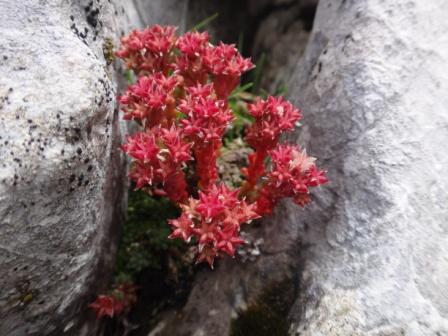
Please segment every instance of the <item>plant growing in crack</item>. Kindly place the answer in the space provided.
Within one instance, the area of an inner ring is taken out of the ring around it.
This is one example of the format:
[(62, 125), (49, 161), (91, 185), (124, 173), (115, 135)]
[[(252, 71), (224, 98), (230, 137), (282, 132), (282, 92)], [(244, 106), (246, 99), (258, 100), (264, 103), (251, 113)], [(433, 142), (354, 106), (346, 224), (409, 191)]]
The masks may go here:
[[(224, 255), (234, 257), (236, 249), (245, 242), (240, 233), (242, 226), (262, 216), (269, 215), (281, 198), (291, 198), (297, 205), (304, 206), (311, 201), (309, 189), (327, 182), (325, 172), (317, 169), (314, 158), (308, 156), (305, 150), (296, 145), (279, 143), (280, 136), (285, 132), (293, 130), (302, 116), (300, 110), (282, 97), (275, 97), (240, 99), (251, 85), (239, 86), (241, 75), (255, 67), (250, 59), (242, 57), (234, 46), (221, 43), (214, 45), (210, 43), (208, 33), (193, 31), (177, 36), (175, 27), (157, 25), (140, 31), (135, 30), (121, 40), (121, 48), (115, 53), (138, 78), (119, 99), (124, 115), (124, 119), (137, 122), (141, 129), (128, 138), (122, 148), (132, 159), (130, 177), (137, 187), (149, 195), (168, 198), (180, 208), (180, 217), (168, 221), (172, 231), (168, 237), (181, 239), (196, 246), (196, 262), (206, 261), (212, 268), (215, 259)], [(230, 143), (242, 134), (248, 149), (247, 166), (240, 168), (242, 180), (239, 186), (221, 179), (218, 163), (223, 150), (224, 138)], [(100, 298), (92, 306), (99, 315), (111, 315), (109, 311), (103, 310)]]

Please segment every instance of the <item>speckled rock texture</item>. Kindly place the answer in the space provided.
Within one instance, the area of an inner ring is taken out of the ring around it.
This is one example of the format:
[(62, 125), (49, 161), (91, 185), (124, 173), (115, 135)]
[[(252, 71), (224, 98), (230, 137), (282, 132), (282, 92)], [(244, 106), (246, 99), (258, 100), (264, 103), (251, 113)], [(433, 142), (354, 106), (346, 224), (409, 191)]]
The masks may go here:
[(117, 88), (112, 53), (120, 34), (129, 28), (123, 8), (109, 1), (16, 1), (0, 0), (0, 143), (0, 335), (16, 336), (33, 335), (91, 334), (92, 314), (87, 312), (87, 305), (97, 293), (108, 286), (119, 229), (123, 218), (126, 168), (124, 156), (118, 149), (124, 129), (120, 121), (116, 102)]
[(329, 170), (330, 184), (317, 194), (315, 205), (301, 213), (299, 224), (303, 225), (301, 285), (300, 296), (290, 314), (293, 321), (292, 334), (303, 336), (365, 335), (370, 336), (423, 336), (448, 335), (448, 180), (445, 173), (448, 162), (448, 95), (448, 2), (441, 0), (427, 2), (412, 0), (387, 1), (359, 0), (335, 1), (323, 0), (319, 2), (314, 29), (305, 56), (297, 67), (291, 83), (291, 96), (304, 111), (301, 143), (305, 143), (311, 152), (321, 159), (321, 164)]
[[(426, 2), (411, 0), (387, 1), (360, 0), (321, 1), (318, 6), (315, 23), (305, 53), (288, 76), (290, 99), (303, 109), (303, 127), (289, 139), (307, 146), (309, 153), (318, 157), (320, 166), (329, 170), (330, 183), (314, 193), (314, 204), (303, 210), (286, 202), (261, 227), (250, 230), (250, 234), (264, 242), (259, 247), (261, 255), (252, 262), (238, 260), (221, 260), (214, 271), (205, 270), (199, 274), (187, 303), (180, 311), (168, 313), (150, 335), (228, 335), (234, 332), (231, 321), (249, 310), (270, 284), (289, 281), (296, 299), (290, 309), (287, 321), (290, 334), (299, 336), (411, 336), (448, 335), (448, 181), (444, 174), (448, 161), (445, 145), (448, 141), (448, 22), (445, 17), (448, 12), (448, 4), (441, 0)], [(270, 316), (265, 316), (259, 323), (267, 322)]]

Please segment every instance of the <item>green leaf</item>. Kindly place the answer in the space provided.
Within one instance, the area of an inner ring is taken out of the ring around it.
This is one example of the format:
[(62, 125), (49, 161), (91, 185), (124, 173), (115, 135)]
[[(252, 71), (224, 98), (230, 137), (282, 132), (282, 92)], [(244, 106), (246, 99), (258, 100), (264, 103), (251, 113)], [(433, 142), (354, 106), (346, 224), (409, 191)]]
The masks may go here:
[(201, 29), (217, 18), (219, 15), (218, 13), (214, 13), (214, 14), (206, 18), (200, 22), (190, 29), (190, 31), (197, 31)]
[(259, 96), (263, 99), (267, 99), (268, 95), (269, 97), (269, 92), (268, 92), (264, 89), (261, 88), (259, 91)]
[(126, 79), (129, 84), (133, 84), (134, 82), (134, 75), (132, 70), (127, 69), (124, 74), (124, 75)]
[(178, 112), (176, 116), (176, 119), (179, 120), (187, 118), (187, 115), (181, 112)]
[(252, 93), (258, 93), (260, 89), (261, 80), (263, 72), (263, 69), (265, 65), (266, 57), (265, 53), (262, 53), (260, 57), (256, 63), (256, 65), (254, 73), (254, 78), (253, 83), (254, 81), (254, 85), (252, 88)]
[(235, 116), (238, 118), (236, 119), (240, 119), (246, 122), (247, 123), (251, 123), (255, 120), (254, 119), (247, 111), (240, 108), (237, 108), (237, 109), (233, 111)]
[(244, 92), (251, 88), (254, 84), (251, 82), (250, 82), (241, 86), (241, 85), (234, 89), (230, 96), (229, 95), (229, 99), (236, 98), (236, 97), (240, 92)]
[(279, 84), (276, 88), (274, 94), (276, 96), (285, 96), (287, 94), (288, 90), (287, 85), (283, 83), (279, 83)]

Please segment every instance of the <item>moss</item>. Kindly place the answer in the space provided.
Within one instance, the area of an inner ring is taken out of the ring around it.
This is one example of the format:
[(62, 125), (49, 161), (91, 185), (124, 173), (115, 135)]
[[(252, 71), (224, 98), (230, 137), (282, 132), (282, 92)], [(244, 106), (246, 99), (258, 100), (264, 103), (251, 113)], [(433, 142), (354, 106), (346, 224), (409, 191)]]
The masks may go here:
[[(126, 318), (131, 324), (139, 325), (139, 329), (132, 335), (146, 335), (158, 320), (158, 313), (164, 309), (182, 304), (186, 299), (192, 284), (194, 254), (190, 253), (189, 246), (182, 241), (168, 239), (171, 229), (167, 223), (168, 219), (177, 218), (179, 214), (179, 209), (167, 199), (152, 197), (143, 191), (135, 191), (131, 188), (128, 201), (127, 219), (124, 225), (116, 261), (114, 283), (131, 282), (137, 286), (137, 301)], [(124, 333), (126, 328), (122, 323), (109, 319), (105, 327), (105, 335), (120, 335)]]
[(123, 233), (117, 256), (116, 275), (119, 280), (124, 280), (131, 279), (147, 268), (158, 270), (162, 268), (164, 254), (171, 248), (180, 246), (182, 242), (175, 240), (170, 240), (167, 238), (170, 233), (170, 229), (167, 223), (167, 219), (178, 217), (178, 210), (172, 203), (165, 199), (156, 199), (149, 196), (144, 191), (130, 191), (129, 196), (129, 201), (127, 213), (127, 220), (124, 226)]
[(107, 64), (109, 65), (110, 64), (114, 61), (115, 56), (114, 55), (114, 46), (113, 42), (111, 38), (107, 38), (104, 40), (103, 47), (103, 54)]
[(250, 305), (245, 311), (240, 313), (238, 317), (232, 321), (230, 336), (284, 336), (288, 335), (289, 323), (287, 317), (290, 309), (294, 301), (294, 293), (295, 289), (291, 280), (289, 279), (283, 281), (274, 283), (268, 286), (256, 301)]

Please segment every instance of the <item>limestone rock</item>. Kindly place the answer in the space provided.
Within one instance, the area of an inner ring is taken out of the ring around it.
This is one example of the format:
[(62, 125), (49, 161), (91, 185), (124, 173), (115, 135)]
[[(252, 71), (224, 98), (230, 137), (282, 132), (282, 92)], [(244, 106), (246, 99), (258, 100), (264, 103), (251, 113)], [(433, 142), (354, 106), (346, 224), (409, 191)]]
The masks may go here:
[(40, 335), (69, 333), (82, 334), (80, 321), (87, 323), (87, 305), (97, 292), (107, 288), (120, 225), (123, 218), (126, 166), (123, 154), (118, 150), (123, 131), (115, 98), (117, 93), (112, 51), (118, 40), (118, 15), (113, 4), (107, 1), (2, 1), (0, 7), (0, 138), (0, 335)]
[[(289, 89), (285, 85), (292, 72), (303, 53), (307, 44), (312, 26), (317, 1), (271, 1), (267, 7), (263, 10), (266, 14), (260, 14), (259, 23), (254, 36), (252, 51), (253, 56), (261, 73), (261, 81), (259, 84), (260, 88), (264, 89), (273, 94), (280, 93), (284, 94)], [(260, 6), (262, 2), (254, 1), (249, 3), (254, 6)]]
[(131, 29), (135, 29), (145, 27), (149, 25), (159, 24), (160, 25), (174, 25), (179, 28), (178, 32), (183, 33), (186, 29), (188, 8), (190, 7), (189, 1), (177, 0), (153, 0), (149, 1), (143, 0), (137, 0), (133, 1), (127, 1), (117, 2), (123, 9), (123, 13), (126, 18), (125, 22), (129, 23)]
[(429, 2), (403, 0), (390, 2), (364, 1), (334, 1), (324, 0), (319, 3), (314, 29), (306, 53), (293, 75), (291, 96), (304, 111), (301, 140), (329, 171), (330, 183), (318, 193), (314, 205), (301, 214), (299, 223), (305, 227), (301, 236), (303, 244), (300, 296), (290, 314), (293, 321), (292, 334), (301, 336), (338, 335), (399, 336), (448, 335), (448, 188), (448, 180), (444, 172), (448, 164), (446, 145), (448, 141), (448, 41), (447, 2), (440, 0)]

